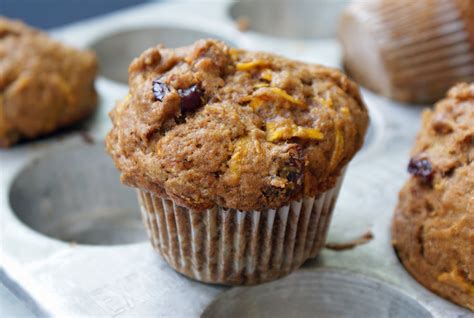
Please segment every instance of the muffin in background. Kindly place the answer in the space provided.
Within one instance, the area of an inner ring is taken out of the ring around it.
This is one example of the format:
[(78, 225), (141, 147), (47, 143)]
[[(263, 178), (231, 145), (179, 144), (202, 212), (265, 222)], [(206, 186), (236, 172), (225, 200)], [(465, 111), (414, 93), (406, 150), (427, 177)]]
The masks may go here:
[(10, 20), (0, 16), (0, 147), (8, 147), (23, 139), (34, 139), (75, 123), (90, 115), (95, 110), (97, 103), (97, 96), (94, 86), (94, 82), (97, 70), (96, 58), (92, 52), (75, 50), (51, 39), (45, 34), (18, 21)]
[(143, 217), (153, 246), (175, 270), (200, 281), (224, 284), (254, 284), (278, 278), (296, 269), (307, 259), (316, 255), (324, 243), (331, 215), (346, 166), (362, 145), (368, 123), (368, 115), (356, 85), (340, 72), (322, 66), (305, 64), (271, 54), (233, 49), (216, 40), (201, 40), (188, 47), (170, 49), (159, 46), (148, 49), (129, 66), (129, 94), (111, 113), (113, 127), (106, 139), (107, 148), (119, 170), (123, 183), (137, 188)]
[(401, 191), (393, 222), (393, 244), (404, 266), (419, 282), (434, 292), (474, 311), (474, 84), (463, 83), (450, 89), (447, 97), (436, 104), (434, 111), (428, 110), (423, 114), (422, 127), (416, 141), (408, 168), (412, 175)]
[(341, 17), (338, 33), (342, 48), (344, 66), (349, 75), (362, 85), (378, 93), (401, 102), (416, 103), (433, 103), (443, 97), (451, 86), (462, 81), (470, 82), (474, 80), (474, 0), (424, 0), (420, 1), (404, 0), (372, 0), (355, 2), (347, 7)]

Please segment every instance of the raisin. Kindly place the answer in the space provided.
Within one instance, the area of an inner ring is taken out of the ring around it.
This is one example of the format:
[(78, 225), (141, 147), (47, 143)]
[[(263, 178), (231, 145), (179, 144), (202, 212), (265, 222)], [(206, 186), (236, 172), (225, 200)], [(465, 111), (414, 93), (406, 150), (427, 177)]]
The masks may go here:
[(302, 165), (301, 161), (294, 157), (290, 157), (289, 159), (278, 172), (278, 176), (282, 177), (286, 179), (295, 187), (296, 187), (301, 183), (302, 173)]
[(300, 179), (301, 177), (301, 173), (297, 171), (289, 171), (286, 176), (287, 180), (290, 182), (294, 183)]
[(278, 188), (271, 186), (263, 189), (262, 193), (267, 199), (272, 200), (276, 197), (280, 197), (282, 196), (286, 199), (293, 197), (301, 188), (303, 184), (303, 169), (304, 167), (301, 147), (298, 146), (290, 151), (290, 157), (283, 160), (279, 163), (280, 166), (277, 172), (278, 177), (286, 179), (288, 182), (285, 188)]
[(433, 171), (431, 163), (426, 159), (424, 159), (412, 158), (409, 163), (408, 168), (408, 172), (413, 175), (419, 178), (424, 182), (427, 183), (431, 183), (433, 175)]
[(278, 176), (284, 178), (289, 182), (286, 188), (279, 188), (271, 186), (266, 187), (262, 190), (262, 194), (269, 200), (273, 200), (278, 197), (283, 197), (286, 199), (290, 198), (301, 189), (302, 183), (302, 175), (303, 177), (302, 171), (288, 170), (284, 169), (284, 170), (279, 171)]
[(268, 200), (270, 201), (277, 197), (279, 197), (281, 194), (281, 190), (275, 187), (269, 187), (271, 186), (263, 188), (261, 192), (264, 197)]
[(152, 86), (153, 93), (156, 99), (157, 100), (161, 102), (162, 102), (166, 95), (167, 94), (171, 91), (168, 85), (164, 83), (157, 80), (154, 80), (153, 83), (153, 88)]
[(192, 112), (198, 109), (203, 103), (202, 97), (204, 92), (200, 89), (198, 85), (193, 85), (189, 87), (184, 89), (178, 89), (178, 93), (181, 98), (180, 107), (182, 113), (187, 113)]

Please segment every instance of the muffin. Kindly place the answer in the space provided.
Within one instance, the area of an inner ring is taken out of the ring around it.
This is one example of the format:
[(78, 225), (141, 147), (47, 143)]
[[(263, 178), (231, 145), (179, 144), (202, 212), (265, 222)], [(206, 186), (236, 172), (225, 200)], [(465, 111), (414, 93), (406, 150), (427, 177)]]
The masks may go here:
[(418, 103), (432, 103), (444, 96), (449, 88), (458, 82), (474, 80), (474, 0), (426, 0), (422, 1), (402, 0), (374, 0), (355, 2), (346, 9), (341, 17), (338, 33), (342, 48), (344, 65), (348, 74), (362, 85), (378, 93), (401, 102)]
[(414, 147), (408, 169), (412, 175), (401, 191), (393, 222), (393, 242), (400, 259), (408, 271), (422, 284), (434, 292), (474, 311), (474, 94), (474, 83), (468, 84), (463, 83), (450, 89), (447, 97), (436, 104), (434, 111), (424, 111), (421, 131), (418, 136)]
[(356, 85), (339, 71), (316, 65), (305, 64), (271, 54), (233, 49), (216, 40), (201, 40), (188, 47), (170, 49), (159, 46), (147, 50), (129, 66), (129, 95), (117, 105), (111, 113), (113, 127), (106, 139), (107, 148), (121, 174), (121, 179), (125, 184), (137, 188), (144, 221), (154, 247), (175, 270), (200, 281), (224, 284), (253, 284), (278, 278), (297, 268), (307, 259), (316, 255), (324, 242), (330, 218), (346, 166), (362, 145), (368, 122), (368, 115)]
[(90, 52), (73, 49), (50, 39), (47, 35), (20, 22), (0, 17), (0, 147), (8, 147), (23, 139), (33, 139), (51, 133), (56, 130), (70, 125), (79, 121), (90, 115), (95, 109), (97, 102), (97, 96), (94, 85), (97, 68), (95, 55)]

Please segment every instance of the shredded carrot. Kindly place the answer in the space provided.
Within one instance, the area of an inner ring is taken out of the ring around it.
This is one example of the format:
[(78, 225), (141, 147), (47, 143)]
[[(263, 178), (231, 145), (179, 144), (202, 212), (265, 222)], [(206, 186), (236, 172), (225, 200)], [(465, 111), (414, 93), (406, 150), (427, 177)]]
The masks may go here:
[(258, 68), (267, 67), (271, 64), (267, 61), (260, 60), (256, 60), (254, 61), (238, 63), (236, 65), (237, 70), (240, 71), (246, 71)]
[(270, 122), (266, 123), (266, 140), (272, 142), (278, 140), (285, 140), (290, 139), (294, 137), (305, 139), (310, 139), (319, 140), (324, 138), (324, 136), (319, 129), (310, 127), (304, 127), (296, 125), (291, 119), (286, 119), (281, 121), (275, 122)]

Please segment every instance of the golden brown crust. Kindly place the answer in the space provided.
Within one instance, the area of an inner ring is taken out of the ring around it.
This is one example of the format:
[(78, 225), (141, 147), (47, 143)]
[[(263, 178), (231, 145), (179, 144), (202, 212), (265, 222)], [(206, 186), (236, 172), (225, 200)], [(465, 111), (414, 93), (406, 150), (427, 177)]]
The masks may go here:
[[(129, 66), (130, 95), (118, 104), (111, 114), (114, 127), (106, 139), (108, 149), (122, 173), (122, 179), (126, 184), (151, 191), (160, 196), (171, 198), (180, 204), (198, 210), (218, 205), (247, 211), (279, 206), (303, 196), (316, 196), (334, 186), (339, 173), (362, 145), (368, 122), (367, 110), (363, 104), (357, 86), (339, 71), (289, 60), (272, 54), (231, 49), (222, 43), (214, 40), (201, 40), (191, 46), (174, 50), (159, 46), (146, 51)], [(198, 87), (201, 94), (202, 104), (189, 112), (183, 103), (183, 92), (191, 87)], [(153, 81), (159, 81), (158, 92), (153, 92)]]
[[(422, 128), (412, 152), (411, 170), (414, 174), (400, 192), (400, 196), (393, 223), (393, 235), (394, 245), (402, 262), (414, 277), (424, 285), (435, 292), (461, 305), (474, 310), (474, 140), (474, 84), (459, 84), (449, 91), (447, 98), (437, 103), (434, 111), (426, 111), (423, 115)], [(423, 160), (424, 165), (417, 164)]]
[(32, 139), (52, 132), (57, 129), (70, 125), (91, 114), (97, 103), (97, 95), (94, 88), (94, 81), (97, 69), (96, 59), (93, 53), (80, 51), (63, 45), (49, 38), (41, 32), (31, 28), (18, 21), (13, 21), (0, 17), (0, 147), (10, 146), (21, 139)]

